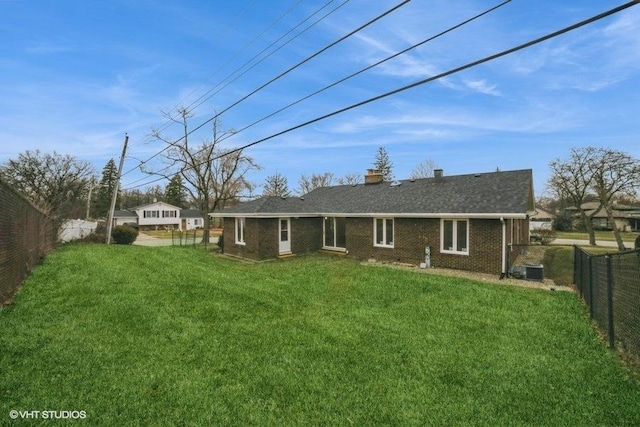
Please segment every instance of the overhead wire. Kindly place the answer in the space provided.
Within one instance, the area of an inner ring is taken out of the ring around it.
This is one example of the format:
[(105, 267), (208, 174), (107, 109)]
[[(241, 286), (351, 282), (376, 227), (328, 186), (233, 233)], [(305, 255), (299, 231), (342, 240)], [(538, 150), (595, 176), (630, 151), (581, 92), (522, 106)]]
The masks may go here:
[[(516, 46), (465, 64), (449, 70), (378, 95), (312, 119), (278, 132), (231, 150), (207, 160), (207, 162), (213, 161), (246, 149), (280, 136), (309, 125), (391, 96), (426, 84), (457, 73), (503, 57), (567, 33), (615, 14), (640, 3), (640, 0), (633, 0), (617, 7), (613, 8), (594, 16), (527, 42)], [(136, 188), (146, 185), (165, 179), (163, 177), (132, 188)]]
[[(252, 69), (274, 54), (313, 27), (347, 4), (351, 0), (344, 0), (340, 5), (331, 10), (308, 26), (293, 37), (272, 51), (267, 55), (254, 63), (231, 80), (226, 82), (223, 86), (224, 80), (213, 88), (204, 94), (191, 104), (187, 109), (196, 108), (198, 107)], [(259, 56), (268, 50), (317, 14), (335, 0), (331, 0), (324, 5), (270, 44), (257, 54), (251, 59), (247, 61), (233, 73), (225, 79), (226, 80), (232, 77), (236, 73), (240, 72), (241, 69), (251, 63)], [(222, 85), (220, 89), (216, 90), (215, 89)], [(196, 104), (200, 99), (202, 101)]]
[[(206, 125), (212, 122), (221, 115), (257, 93), (281, 78), (340, 43), (390, 14), (409, 3), (412, 0), (403, 0), (398, 4), (379, 15), (319, 50), (277, 75), (242, 97), (194, 128), (181, 137), (174, 141), (174, 144), (182, 140), (186, 137), (197, 131)], [(172, 145), (167, 146), (146, 160), (145, 163), (169, 149)], [(140, 166), (127, 171), (123, 176), (138, 168)]]
[[(235, 53), (223, 64), (214, 71), (208, 79), (211, 80), (223, 69), (227, 66), (238, 56), (253, 44), (285, 17), (301, 4), (303, 0), (300, 0), (283, 13), (273, 22)], [(200, 89), (204, 85), (200, 85), (184, 96), (178, 101), (178, 105), (182, 104), (191, 96)], [(166, 129), (172, 124), (172, 120), (168, 120), (158, 127), (159, 132)], [(140, 161), (139, 165), (124, 172), (123, 176), (137, 169), (143, 164), (152, 159), (148, 159), (144, 161)], [(249, 2), (236, 18), (237, 19), (244, 14), (249, 9), (251, 1)], [(236, 69), (223, 79), (223, 81), (238, 72), (238, 70), (245, 66), (246, 63)], [(324, 5), (310, 16), (317, 14), (317, 13), (335, 0), (329, 0), (329, 2)], [(255, 55), (249, 60), (246, 62), (251, 62), (261, 55), (264, 52), (262, 51)], [(191, 109), (192, 105), (202, 98), (201, 95), (186, 108)], [(149, 136), (144, 142), (149, 142), (152, 140)], [(304, 22), (310, 18), (308, 17), (301, 22)], [(210, 92), (213, 89), (209, 89), (205, 94)], [(219, 84), (213, 87), (219, 86)]]
[[(336, 7), (312, 23), (294, 36), (265, 56), (228, 82), (219, 89), (210, 95), (209, 94), (223, 83), (241, 70), (245, 66), (256, 60), (260, 55), (280, 41), (307, 21), (317, 14), (335, 0), (330, 0), (294, 27), (272, 43), (241, 66), (228, 76), (220, 83), (211, 89), (191, 104), (184, 109), (187, 111), (191, 111), (199, 106), (214, 95), (218, 93), (252, 69), (264, 61), (308, 30), (322, 21), (348, 3), (351, 0), (345, 0)], [(138, 165), (124, 172), (123, 176), (140, 168), (154, 158), (166, 151), (170, 147), (168, 146), (143, 161), (139, 161)], [(158, 131), (162, 131), (174, 122), (169, 120), (164, 127)], [(202, 102), (196, 105), (194, 103), (206, 96)], [(144, 178), (133, 182), (134, 183), (144, 180)]]
[(237, 134), (298, 104), (308, 99), (338, 85), (343, 83), (348, 80), (374, 68), (399, 56), (404, 54), (453, 31), (458, 29), (467, 24), (472, 22), (489, 13), (511, 2), (511, 0), (506, 0), (501, 3), (451, 27), (417, 43), (414, 44), (394, 54), (365, 67), (303, 97), (243, 127), (235, 131), (233, 135), (230, 135), (225, 138), (221, 138), (221, 142), (226, 139)]

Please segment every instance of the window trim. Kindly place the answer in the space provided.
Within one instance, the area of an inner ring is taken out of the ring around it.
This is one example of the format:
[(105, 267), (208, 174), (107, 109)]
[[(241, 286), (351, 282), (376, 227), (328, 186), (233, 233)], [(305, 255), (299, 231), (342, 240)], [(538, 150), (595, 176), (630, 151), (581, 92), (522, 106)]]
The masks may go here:
[[(442, 218), (440, 224), (440, 252), (446, 254), (462, 255), (467, 256), (470, 254), (469, 246), (470, 246), (469, 236), (470, 232), (470, 220), (467, 218), (463, 219), (455, 218)], [(466, 234), (465, 238), (466, 242), (466, 251), (462, 251), (457, 249), (458, 237), (457, 235), (458, 231), (458, 222), (466, 222)], [(445, 221), (452, 221), (452, 242), (454, 245), (454, 249), (452, 250), (444, 248), (445, 236), (444, 227)]]
[[(373, 217), (373, 247), (390, 248), (394, 248), (395, 240), (395, 219), (392, 217)], [(390, 244), (384, 243), (377, 243), (377, 220), (382, 220), (383, 227), (382, 231), (383, 235), (382, 241), (385, 242), (387, 241), (387, 221), (391, 219), (392, 225), (392, 229), (391, 231), (393, 239)]]
[(234, 225), (235, 243), (238, 245), (246, 245), (245, 237), (246, 231), (246, 217), (236, 217)]

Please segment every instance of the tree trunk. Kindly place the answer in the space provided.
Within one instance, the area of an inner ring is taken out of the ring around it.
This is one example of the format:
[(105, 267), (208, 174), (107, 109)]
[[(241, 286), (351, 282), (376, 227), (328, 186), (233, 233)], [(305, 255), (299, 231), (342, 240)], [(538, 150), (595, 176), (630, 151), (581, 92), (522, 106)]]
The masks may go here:
[(584, 224), (589, 237), (589, 245), (592, 246), (596, 246), (596, 242), (595, 235), (591, 221), (591, 217), (588, 216), (584, 211), (580, 210), (580, 214), (582, 218)]
[(608, 205), (605, 209), (609, 223), (611, 224), (614, 236), (616, 240), (617, 246), (619, 251), (623, 251), (626, 249), (618, 228), (614, 219), (612, 210)]

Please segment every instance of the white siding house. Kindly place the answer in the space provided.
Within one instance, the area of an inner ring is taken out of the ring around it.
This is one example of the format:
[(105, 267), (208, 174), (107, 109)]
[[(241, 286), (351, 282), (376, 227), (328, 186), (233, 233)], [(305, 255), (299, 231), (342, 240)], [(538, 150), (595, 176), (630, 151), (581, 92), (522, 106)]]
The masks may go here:
[(129, 211), (115, 211), (114, 216), (114, 225), (119, 225), (136, 223), (141, 230), (167, 229), (190, 230), (204, 227), (204, 220), (198, 210), (184, 209), (162, 202), (155, 202), (153, 203), (137, 207)]
[(181, 224), (180, 215), (180, 208), (163, 202), (157, 202), (133, 208), (138, 218), (138, 225), (141, 229), (150, 228), (180, 229)]

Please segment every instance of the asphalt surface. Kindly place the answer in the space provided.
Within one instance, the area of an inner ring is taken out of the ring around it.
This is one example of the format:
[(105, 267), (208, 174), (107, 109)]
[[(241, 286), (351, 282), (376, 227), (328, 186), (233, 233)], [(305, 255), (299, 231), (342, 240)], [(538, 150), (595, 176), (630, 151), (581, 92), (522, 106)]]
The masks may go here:
[[(551, 245), (569, 245), (588, 246), (590, 241), (586, 240), (560, 239), (559, 239), (555, 238), (551, 243)], [(596, 241), (596, 245), (603, 247), (610, 247), (617, 248), (617, 243), (614, 241)], [(625, 242), (626, 249), (632, 249), (634, 244), (630, 242)]]
[[(132, 245), (147, 246), (172, 246), (173, 242), (172, 238), (159, 238), (148, 235), (141, 231)], [(212, 244), (217, 244), (218, 238), (211, 235), (210, 240)]]

